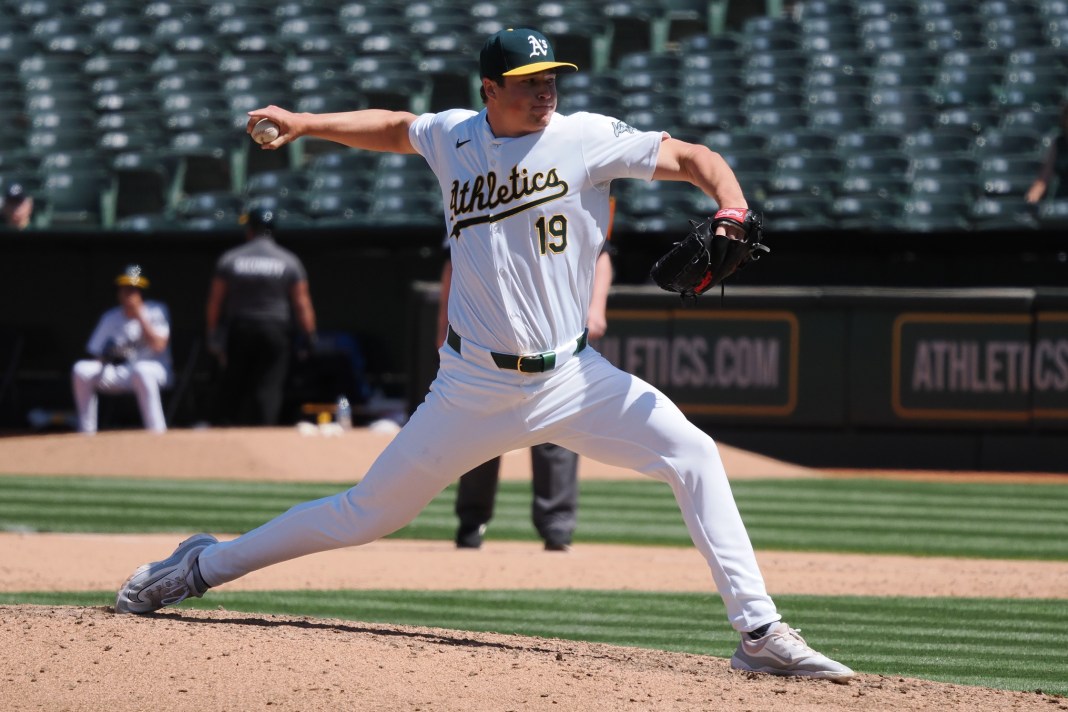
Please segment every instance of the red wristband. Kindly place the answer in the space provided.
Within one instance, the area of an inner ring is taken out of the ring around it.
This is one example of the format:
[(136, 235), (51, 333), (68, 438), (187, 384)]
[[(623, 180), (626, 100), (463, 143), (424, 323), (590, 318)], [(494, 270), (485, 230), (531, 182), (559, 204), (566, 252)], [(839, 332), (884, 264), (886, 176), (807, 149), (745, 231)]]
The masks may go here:
[(714, 217), (714, 220), (729, 219), (740, 223), (744, 223), (746, 214), (749, 209), (741, 208), (723, 208), (718, 210)]

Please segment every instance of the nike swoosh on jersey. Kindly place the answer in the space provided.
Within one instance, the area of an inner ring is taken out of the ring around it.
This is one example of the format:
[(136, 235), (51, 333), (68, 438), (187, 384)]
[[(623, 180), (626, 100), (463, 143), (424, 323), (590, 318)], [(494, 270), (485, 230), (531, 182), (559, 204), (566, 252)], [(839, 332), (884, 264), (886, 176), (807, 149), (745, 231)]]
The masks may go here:
[(470, 142), (471, 140), (472, 139), (463, 140), (457, 139), (456, 144), (457, 145), (455, 145), (457, 149)]

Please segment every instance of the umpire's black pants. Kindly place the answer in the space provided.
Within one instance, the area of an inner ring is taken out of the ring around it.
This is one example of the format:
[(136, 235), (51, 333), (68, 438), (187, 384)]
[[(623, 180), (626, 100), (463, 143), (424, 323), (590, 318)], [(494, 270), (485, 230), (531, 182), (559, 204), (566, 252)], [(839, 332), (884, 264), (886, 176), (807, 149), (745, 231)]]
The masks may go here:
[[(531, 447), (533, 482), (532, 520), (542, 540), (570, 544), (576, 527), (578, 496), (577, 467), (578, 454), (551, 443)], [(462, 529), (472, 529), (488, 523), (492, 519), (499, 478), (500, 458), (494, 458), (462, 476), (459, 482), (455, 511)]]
[(291, 335), (288, 323), (281, 321), (238, 319), (228, 325), (226, 349), (227, 361), (222, 380), (220, 409), (223, 423), (231, 425), (264, 426), (278, 425), (283, 399), (284, 387), (289, 365), (291, 348)]

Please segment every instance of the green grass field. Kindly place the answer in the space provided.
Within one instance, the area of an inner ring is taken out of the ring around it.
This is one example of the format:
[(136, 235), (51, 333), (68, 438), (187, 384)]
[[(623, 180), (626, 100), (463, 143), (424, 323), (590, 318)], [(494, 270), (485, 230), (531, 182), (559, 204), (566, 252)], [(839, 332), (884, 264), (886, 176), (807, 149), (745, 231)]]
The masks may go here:
[[(1068, 562), (1068, 486), (946, 483), (835, 479), (740, 481), (732, 485), (755, 546), (765, 549), (1006, 558)], [(1068, 695), (1068, 599), (1035, 600), (780, 596), (775, 599), (786, 618), (818, 648), (864, 672)], [(726, 656), (731, 654), (737, 638), (724, 621), (723, 605), (715, 594), (543, 591), (329, 591), (218, 593), (185, 606), (300, 615), (533, 635)], [(21, 531), (118, 532), (203, 530), (240, 533), (298, 502), (335, 493), (338, 485), (0, 476), (0, 528)], [(683, 547), (690, 544), (669, 488), (656, 482), (583, 482), (578, 542)], [(535, 540), (529, 520), (530, 484), (503, 482), (492, 532), (496, 539)], [(447, 540), (453, 535), (452, 490), (445, 491), (398, 537)], [(0, 594), (0, 603), (112, 605), (113, 592)]]
[[(815, 480), (791, 479), (735, 482), (732, 487), (755, 547), (763, 549), (1053, 560), (1068, 560), (1068, 486), (913, 482), (855, 479)], [(274, 483), (0, 476), (0, 530), (87, 532), (145, 532), (201, 530), (238, 533), (254, 527), (299, 502), (333, 494), (341, 488), (336, 484)], [(653, 481), (589, 482), (581, 484), (578, 542), (686, 546), (691, 544), (669, 487)], [(495, 540), (533, 540), (537, 537), (529, 521), (530, 487), (527, 483), (501, 482), (493, 530)], [(411, 524), (393, 536), (444, 541), (454, 536), (453, 487), (437, 497)]]

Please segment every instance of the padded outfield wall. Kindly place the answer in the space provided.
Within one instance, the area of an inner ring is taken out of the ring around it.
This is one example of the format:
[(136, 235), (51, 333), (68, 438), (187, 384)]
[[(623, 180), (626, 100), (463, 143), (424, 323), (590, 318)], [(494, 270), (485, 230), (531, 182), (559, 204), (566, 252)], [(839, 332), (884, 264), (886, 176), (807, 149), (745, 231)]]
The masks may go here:
[[(772, 455), (825, 466), (851, 466), (1068, 470), (1068, 296), (1068, 245), (1059, 233), (932, 235), (853, 234), (772, 234), (773, 254), (730, 284), (722, 304), (718, 295), (705, 295), (693, 309), (683, 309), (678, 298), (640, 285), (650, 264), (677, 236), (619, 232), (616, 283), (610, 301), (610, 332), (598, 347), (615, 362), (660, 386), (718, 439)], [(156, 234), (80, 233), (0, 234), (0, 429), (23, 428), (30, 407), (72, 408), (68, 373), (101, 311), (115, 303), (112, 280), (127, 262), (139, 262), (154, 282), (150, 295), (169, 304), (173, 318), (175, 363), (180, 369), (203, 332), (204, 305), (215, 259), (242, 239), (237, 232)], [(357, 334), (371, 378), (393, 396), (420, 401), (437, 360), (432, 329), (442, 257), (439, 231), (397, 226), (281, 234), (279, 240), (305, 261), (321, 329)], [(193, 381), (173, 424), (182, 427), (201, 419), (212, 385), (203, 351), (193, 365)], [(12, 336), (22, 339), (16, 364), (10, 369)], [(1006, 254), (1010, 239), (1020, 250)]]
[[(595, 345), (612, 362), (654, 384), (672, 398), (692, 419), (722, 441), (814, 466), (1068, 471), (1068, 289), (761, 288), (729, 287), (725, 299), (710, 294), (687, 307), (679, 298), (649, 287), (616, 287), (609, 298), (609, 333)], [(417, 286), (417, 320), (425, 334), (418, 352), (433, 354), (432, 331), (437, 285)], [(427, 383), (436, 364), (436, 357), (422, 358), (415, 381)]]

